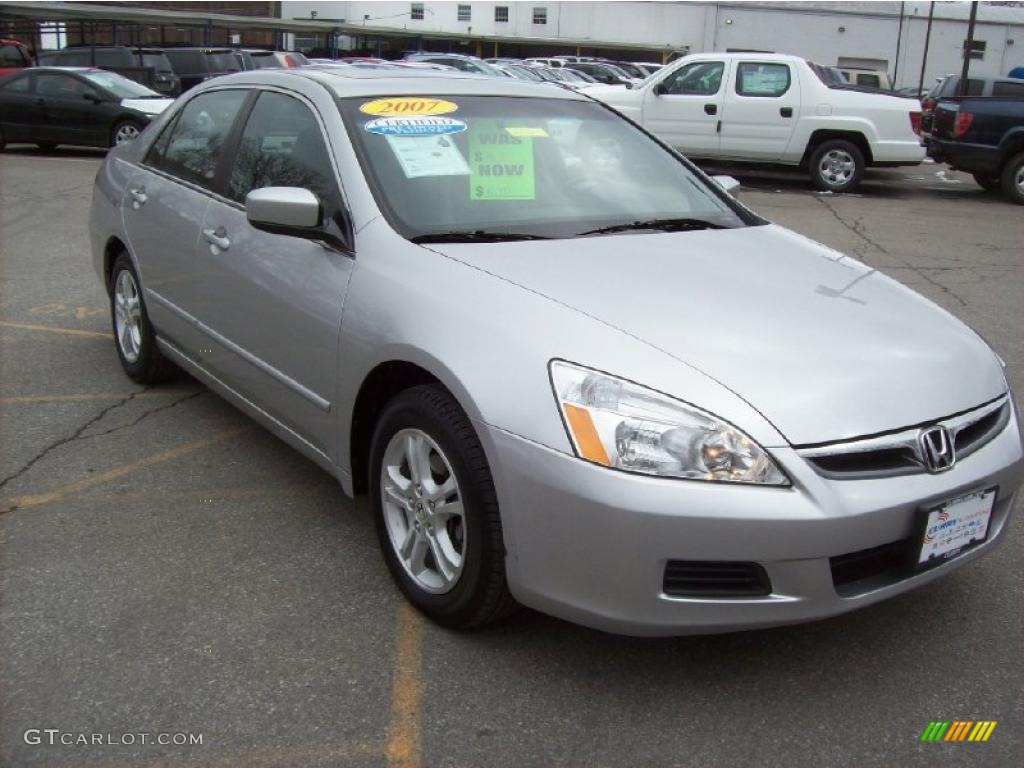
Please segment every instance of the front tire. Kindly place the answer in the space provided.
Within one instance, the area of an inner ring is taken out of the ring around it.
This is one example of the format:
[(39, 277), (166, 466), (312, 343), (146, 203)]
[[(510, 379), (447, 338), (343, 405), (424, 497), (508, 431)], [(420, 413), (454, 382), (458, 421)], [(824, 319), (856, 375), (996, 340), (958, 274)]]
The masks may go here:
[(455, 400), (440, 386), (423, 384), (398, 394), (385, 408), (378, 421), (371, 444), (370, 485), (378, 538), (387, 566), (403, 594), (420, 611), (438, 623), (451, 628), (464, 629), (492, 623), (514, 611), (516, 605), (508, 590), (505, 573), (505, 553), (497, 499), (486, 457), (470, 421)]
[(845, 140), (833, 140), (824, 142), (815, 149), (810, 158), (808, 167), (810, 178), (817, 189), (838, 193), (849, 192), (858, 186), (863, 176), (866, 164), (862, 151), (854, 144)]
[(1017, 204), (1024, 205), (1024, 151), (1009, 159), (1004, 166), (1001, 177), (1001, 181), (1003, 192), (1008, 199)]
[(116, 349), (122, 366), (128, 376), (140, 384), (149, 385), (159, 383), (171, 377), (175, 371), (174, 365), (162, 355), (156, 343), (143, 298), (140, 282), (132, 262), (127, 253), (122, 252), (116, 259), (111, 274), (110, 292), (111, 302), (111, 317)]

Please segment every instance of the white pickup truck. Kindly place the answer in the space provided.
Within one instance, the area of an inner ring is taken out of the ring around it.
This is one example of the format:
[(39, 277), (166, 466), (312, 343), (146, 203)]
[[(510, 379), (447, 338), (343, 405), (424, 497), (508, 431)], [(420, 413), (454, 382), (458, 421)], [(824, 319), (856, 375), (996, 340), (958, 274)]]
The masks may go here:
[(818, 189), (836, 192), (848, 192), (858, 185), (867, 166), (917, 165), (926, 157), (920, 136), (920, 105), (916, 100), (839, 85), (831, 85), (819, 66), (793, 55), (738, 53), (706, 53), (681, 58), (634, 87), (592, 86), (583, 92), (611, 106), (689, 157), (708, 160), (781, 164), (805, 168)]

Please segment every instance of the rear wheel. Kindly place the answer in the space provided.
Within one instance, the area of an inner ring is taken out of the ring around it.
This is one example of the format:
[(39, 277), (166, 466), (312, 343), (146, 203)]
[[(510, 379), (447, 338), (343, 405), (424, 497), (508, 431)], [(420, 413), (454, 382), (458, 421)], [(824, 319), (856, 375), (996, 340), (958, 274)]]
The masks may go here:
[(162, 355), (156, 343), (154, 334), (148, 318), (139, 280), (131, 260), (126, 253), (122, 253), (116, 258), (111, 274), (111, 315), (117, 353), (123, 368), (129, 377), (140, 384), (156, 384), (169, 378), (175, 371), (174, 365)]
[(1021, 152), (1010, 159), (1004, 166), (1001, 178), (1003, 192), (1010, 201), (1024, 206), (1024, 152)]
[(512, 612), (516, 605), (508, 590), (505, 575), (505, 555), (496, 495), (485, 454), (469, 419), (447, 391), (436, 385), (423, 385), (401, 392), (386, 406), (376, 426), (371, 447), (370, 480), (378, 536), (386, 564), (405, 597), (422, 612), (445, 627), (468, 628), (493, 622)]
[(856, 145), (846, 140), (832, 140), (824, 142), (815, 149), (811, 156), (808, 167), (811, 180), (818, 189), (837, 193), (851, 191), (860, 183), (865, 167), (864, 155)]
[(1001, 186), (1001, 181), (999, 177), (994, 177), (976, 173), (972, 175), (977, 184), (987, 191), (991, 192), (998, 191)]
[(110, 146), (114, 147), (135, 139), (141, 133), (142, 127), (137, 123), (130, 120), (124, 120), (115, 125), (111, 133)]

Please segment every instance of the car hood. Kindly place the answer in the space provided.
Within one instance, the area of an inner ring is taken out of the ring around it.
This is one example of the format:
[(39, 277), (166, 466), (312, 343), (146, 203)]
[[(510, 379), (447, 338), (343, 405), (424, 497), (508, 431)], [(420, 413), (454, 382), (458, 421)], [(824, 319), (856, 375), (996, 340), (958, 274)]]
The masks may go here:
[[(624, 235), (494, 244), (437, 244), (429, 247), (577, 310), (657, 348), (713, 378), (755, 407), (794, 445), (847, 439), (932, 421), (970, 408), (1003, 394), (1007, 385), (995, 354), (970, 328), (930, 301), (863, 263), (775, 225), (724, 230)], [(700, 394), (680, 391), (670, 393), (700, 406)], [(644, 384), (642, 371), (609, 371)], [(552, 355), (576, 361), (573, 349), (560, 349)]]
[(121, 100), (121, 105), (126, 108), (135, 110), (148, 115), (157, 115), (161, 113), (175, 101), (169, 98), (162, 98), (158, 99), (154, 98), (134, 99), (125, 98)]

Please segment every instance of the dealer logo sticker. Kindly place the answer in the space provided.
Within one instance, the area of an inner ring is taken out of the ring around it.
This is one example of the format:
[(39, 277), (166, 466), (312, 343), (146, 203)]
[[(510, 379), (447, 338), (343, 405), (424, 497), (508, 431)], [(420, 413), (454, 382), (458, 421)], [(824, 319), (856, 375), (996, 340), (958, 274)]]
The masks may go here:
[(426, 136), (458, 133), (467, 130), (467, 125), (463, 121), (445, 117), (384, 117), (368, 121), (364, 126), (364, 130), (373, 134), (389, 136)]
[(921, 742), (977, 742), (988, 741), (998, 721), (931, 721), (925, 729), (920, 738)]

